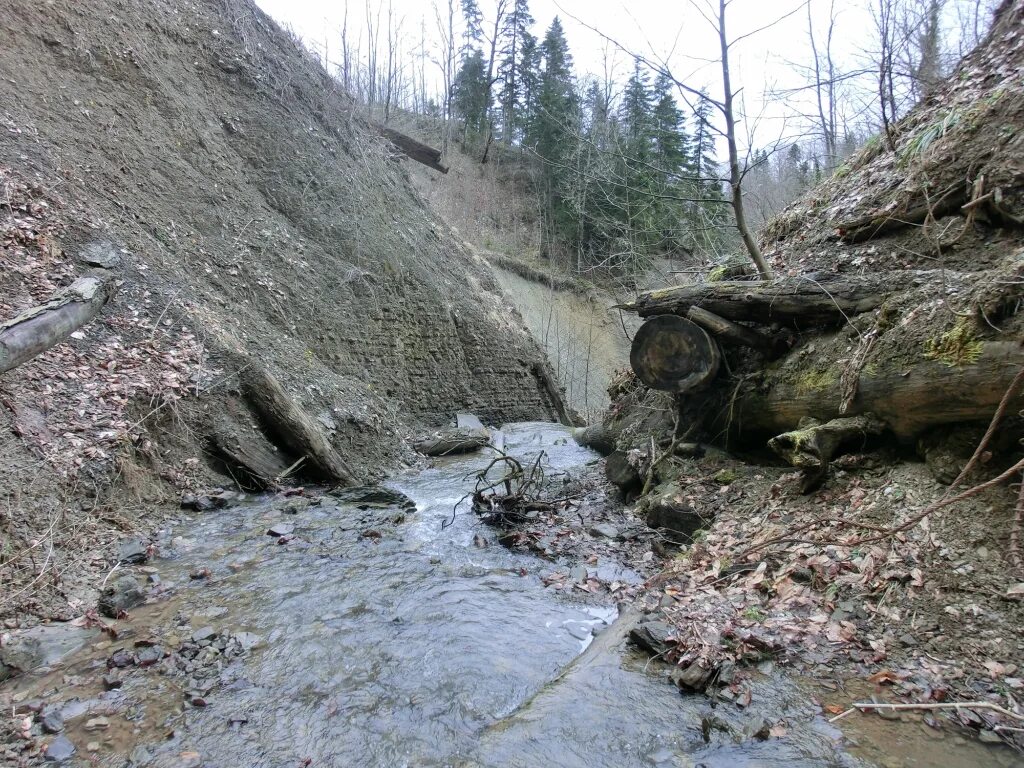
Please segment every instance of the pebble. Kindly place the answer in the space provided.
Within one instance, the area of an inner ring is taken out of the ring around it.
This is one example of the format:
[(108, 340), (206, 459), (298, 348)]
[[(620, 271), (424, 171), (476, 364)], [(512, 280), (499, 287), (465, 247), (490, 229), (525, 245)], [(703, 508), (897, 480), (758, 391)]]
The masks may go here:
[(71, 758), (74, 754), (76, 750), (75, 746), (65, 736), (59, 736), (47, 746), (45, 753), (45, 760), (49, 762), (54, 762), (58, 763), (63, 762)]
[(102, 730), (108, 728), (110, 723), (109, 718), (102, 716), (89, 719), (85, 725), (85, 730)]
[(270, 527), (267, 531), (267, 535), (274, 537), (282, 537), (291, 534), (294, 530), (295, 526), (287, 523), (279, 523)]
[(97, 752), (100, 748), (100, 743), (96, 741), (92, 741), (87, 744), (86, 748), (88, 752)]
[(602, 537), (610, 539), (615, 539), (619, 537), (620, 533), (616, 526), (606, 523), (601, 523), (591, 527), (589, 532), (593, 535), (598, 537)]
[(194, 631), (191, 636), (192, 642), (198, 643), (213, 638), (216, 634), (215, 630), (210, 626), (206, 626)]
[(61, 732), (64, 728), (64, 719), (60, 712), (55, 709), (44, 711), (41, 720), (41, 725), (44, 732), (51, 734), (55, 734)]
[(102, 677), (102, 681), (103, 685), (106, 690), (114, 690), (122, 687), (123, 681), (117, 672), (112, 672)]

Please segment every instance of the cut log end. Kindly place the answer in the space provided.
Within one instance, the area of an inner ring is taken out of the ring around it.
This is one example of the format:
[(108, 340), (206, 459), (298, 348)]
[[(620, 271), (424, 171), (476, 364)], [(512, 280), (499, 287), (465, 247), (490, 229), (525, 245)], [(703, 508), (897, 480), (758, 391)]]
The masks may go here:
[(717, 343), (712, 340), (703, 329), (687, 319), (672, 315), (662, 315), (653, 318), (642, 325), (634, 338), (631, 349), (630, 360), (632, 368), (642, 382), (653, 389), (679, 394), (694, 391), (709, 383), (718, 372), (721, 356)]

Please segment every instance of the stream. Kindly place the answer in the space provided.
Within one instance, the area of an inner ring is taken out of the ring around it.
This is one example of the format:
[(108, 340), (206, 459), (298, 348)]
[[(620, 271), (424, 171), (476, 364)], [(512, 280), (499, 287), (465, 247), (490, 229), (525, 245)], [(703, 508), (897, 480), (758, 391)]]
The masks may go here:
[[(509, 550), (495, 543), (495, 533), (475, 520), (464, 497), (488, 457), (480, 454), (437, 461), (432, 468), (400, 476), (385, 484), (415, 501), (415, 510), (364, 508), (328, 496), (313, 506), (283, 498), (255, 498), (223, 510), (187, 515), (166, 530), (155, 575), (171, 597), (132, 612), (131, 629), (114, 642), (99, 635), (55, 672), (30, 677), (19, 685), (29, 695), (60, 698), (66, 737), (77, 749), (64, 765), (272, 767), (289, 766), (637, 767), (642, 766), (854, 766), (875, 764), (849, 752), (841, 733), (822, 718), (806, 692), (775, 671), (761, 676), (750, 707), (713, 706), (705, 696), (683, 696), (667, 681), (661, 666), (628, 649), (615, 606), (606, 599), (579, 600), (546, 588), (540, 578), (557, 566), (546, 559)], [(532, 423), (504, 427), (505, 451), (524, 459), (544, 450), (548, 476), (572, 471), (597, 458), (559, 425)], [(163, 649), (188, 648), (145, 669), (125, 669), (123, 680), (99, 682), (122, 646), (140, 654), (155, 645)], [(766, 719), (787, 722), (782, 736), (755, 738)], [(266, 531), (277, 524), (293, 527), (283, 545)], [(949, 743), (937, 752), (950, 757)]]

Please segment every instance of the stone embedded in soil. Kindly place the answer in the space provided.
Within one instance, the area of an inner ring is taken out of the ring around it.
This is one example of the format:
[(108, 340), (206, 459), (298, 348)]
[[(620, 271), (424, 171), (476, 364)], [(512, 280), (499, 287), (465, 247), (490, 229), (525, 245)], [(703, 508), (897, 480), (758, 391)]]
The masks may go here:
[(677, 668), (672, 671), (671, 676), (672, 681), (679, 687), (700, 691), (704, 689), (711, 677), (714, 670), (705, 666), (699, 662), (694, 662), (685, 668)]
[(649, 494), (641, 499), (636, 508), (638, 514), (645, 517), (648, 525), (652, 528), (663, 529), (685, 541), (690, 540), (697, 531), (707, 526), (712, 520), (703, 516), (686, 500), (681, 487), (678, 482), (670, 482), (658, 486)]
[(352, 504), (363, 510), (399, 508), (408, 512), (415, 511), (416, 505), (414, 501), (403, 493), (382, 486), (370, 485), (359, 486), (332, 490), (329, 494), (339, 501)]
[(0, 646), (0, 681), (22, 672), (26, 672), (41, 666), (54, 663), (83, 645), (96, 634), (96, 629), (89, 629), (62, 622), (36, 626), (30, 629), (11, 633)]
[(98, 607), (102, 615), (112, 618), (116, 618), (121, 614), (143, 603), (145, 598), (142, 586), (134, 576), (124, 575), (105, 587), (98, 603)]
[(639, 490), (642, 483), (642, 479), (636, 467), (628, 461), (626, 454), (621, 451), (615, 451), (607, 457), (605, 465), (605, 473), (608, 480), (625, 492), (632, 490)]
[(615, 539), (619, 537), (620, 533), (616, 526), (606, 523), (601, 523), (590, 527), (590, 533), (595, 536), (611, 539)]
[(206, 626), (194, 631), (191, 636), (192, 642), (199, 643), (206, 640), (210, 640), (216, 636), (216, 633), (212, 626)]
[(84, 726), (86, 730), (103, 730), (109, 728), (110, 722), (108, 718), (103, 716), (99, 716), (94, 718), (89, 719)]
[(70, 759), (75, 753), (76, 749), (70, 740), (63, 736), (57, 736), (46, 748), (44, 755), (46, 761), (59, 763)]
[(118, 562), (122, 564), (140, 564), (145, 562), (149, 557), (147, 544), (142, 538), (132, 538), (120, 542), (118, 546)]
[(664, 622), (658, 621), (648, 621), (638, 625), (630, 631), (630, 639), (642, 648), (656, 655), (665, 654), (673, 645), (668, 641), (674, 634), (674, 627)]
[(59, 710), (53, 709), (49, 709), (43, 712), (40, 722), (42, 728), (45, 733), (52, 734), (60, 733), (64, 728), (64, 719)]
[(581, 565), (580, 566), (576, 566), (571, 569), (569, 575), (571, 581), (578, 582), (585, 580), (588, 574), (587, 568)]
[(112, 672), (102, 677), (102, 682), (105, 690), (114, 690), (122, 687), (123, 681), (120, 675), (116, 672)]
[(287, 536), (293, 533), (295, 526), (287, 523), (279, 523), (270, 527), (267, 531), (267, 535), (274, 537), (282, 537)]

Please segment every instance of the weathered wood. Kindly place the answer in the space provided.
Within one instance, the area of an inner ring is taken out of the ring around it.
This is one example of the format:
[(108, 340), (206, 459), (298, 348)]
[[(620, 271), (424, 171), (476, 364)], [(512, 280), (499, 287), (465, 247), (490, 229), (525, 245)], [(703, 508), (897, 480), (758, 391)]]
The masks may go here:
[(818, 489), (826, 477), (830, 461), (842, 447), (856, 441), (864, 442), (869, 436), (881, 434), (886, 426), (870, 414), (860, 416), (844, 417), (821, 423), (814, 419), (803, 419), (796, 430), (784, 433), (771, 439), (768, 444), (771, 449), (793, 466), (802, 470), (801, 490), (804, 494)]
[(945, 194), (937, 196), (933, 203), (923, 200), (908, 202), (901, 210), (870, 214), (859, 218), (840, 223), (837, 228), (840, 238), (847, 243), (858, 243), (881, 237), (908, 227), (923, 225), (929, 219), (936, 219), (953, 214), (961, 214), (961, 209), (968, 201), (971, 186), (966, 183), (947, 190)]
[(542, 391), (550, 402), (556, 417), (561, 424), (574, 427), (583, 426), (582, 418), (566, 404), (562, 390), (555, 380), (547, 366), (542, 363), (535, 363), (532, 367), (532, 371)]
[(771, 339), (765, 335), (751, 328), (735, 323), (699, 307), (690, 307), (686, 315), (688, 319), (697, 324), (723, 342), (749, 347), (767, 357), (771, 356), (773, 351), (773, 344)]
[(645, 317), (666, 314), (687, 315), (691, 308), (698, 307), (728, 320), (756, 322), (766, 324), (775, 322), (811, 325), (843, 322), (850, 317), (876, 308), (894, 291), (905, 290), (935, 277), (934, 273), (907, 270), (856, 276), (836, 275), (811, 275), (779, 279), (766, 282), (728, 281), (677, 286), (643, 293), (634, 301), (618, 307)]
[(678, 394), (693, 391), (707, 384), (717, 374), (720, 363), (720, 352), (717, 345), (702, 328), (689, 320), (673, 315), (661, 315), (645, 322), (636, 333), (631, 346), (630, 361), (632, 368), (642, 382), (651, 388)]
[(299, 457), (305, 456), (307, 461), (304, 471), (328, 482), (350, 485), (355, 484), (355, 478), (345, 462), (330, 444), (314, 420), (290, 397), (276, 378), (266, 369), (254, 364), (250, 364), (241, 371), (242, 389), (246, 399), (265, 427), (269, 436)]
[(243, 484), (251, 484), (256, 487), (263, 488), (271, 487), (284, 475), (292, 464), (293, 460), (279, 451), (260, 433), (253, 429), (242, 429), (229, 420), (223, 419), (209, 436), (213, 450), (223, 458), (231, 468), (239, 469), (244, 473)]
[[(966, 365), (952, 366), (922, 357), (903, 363), (882, 361), (858, 374), (856, 394), (845, 414), (839, 413), (844, 397), (839, 374), (806, 376), (806, 363), (795, 358), (768, 374), (762, 383), (743, 387), (727, 408), (730, 429), (743, 433), (777, 434), (793, 429), (805, 415), (825, 422), (843, 415), (874, 414), (901, 440), (911, 441), (928, 428), (942, 425), (989, 420), (1014, 377), (1024, 366), (1024, 348), (1019, 341), (992, 341), (985, 341), (976, 359)], [(1016, 410), (1024, 406), (1023, 395), (1012, 405)]]
[(31, 309), (0, 325), (0, 374), (10, 370), (24, 363), (63, 340), (97, 316), (101, 309), (114, 293), (114, 282), (109, 274), (96, 274), (80, 278), (69, 286), (59, 291), (45, 303)]
[(440, 163), (442, 152), (432, 147), (395, 130), (378, 124), (374, 124), (376, 129), (397, 148), (412, 159), (443, 174), (447, 174), (450, 169)]
[(475, 451), (487, 446), (490, 442), (490, 433), (485, 429), (455, 427), (442, 430), (416, 440), (413, 445), (417, 451), (428, 456), (439, 456), (460, 454)]

